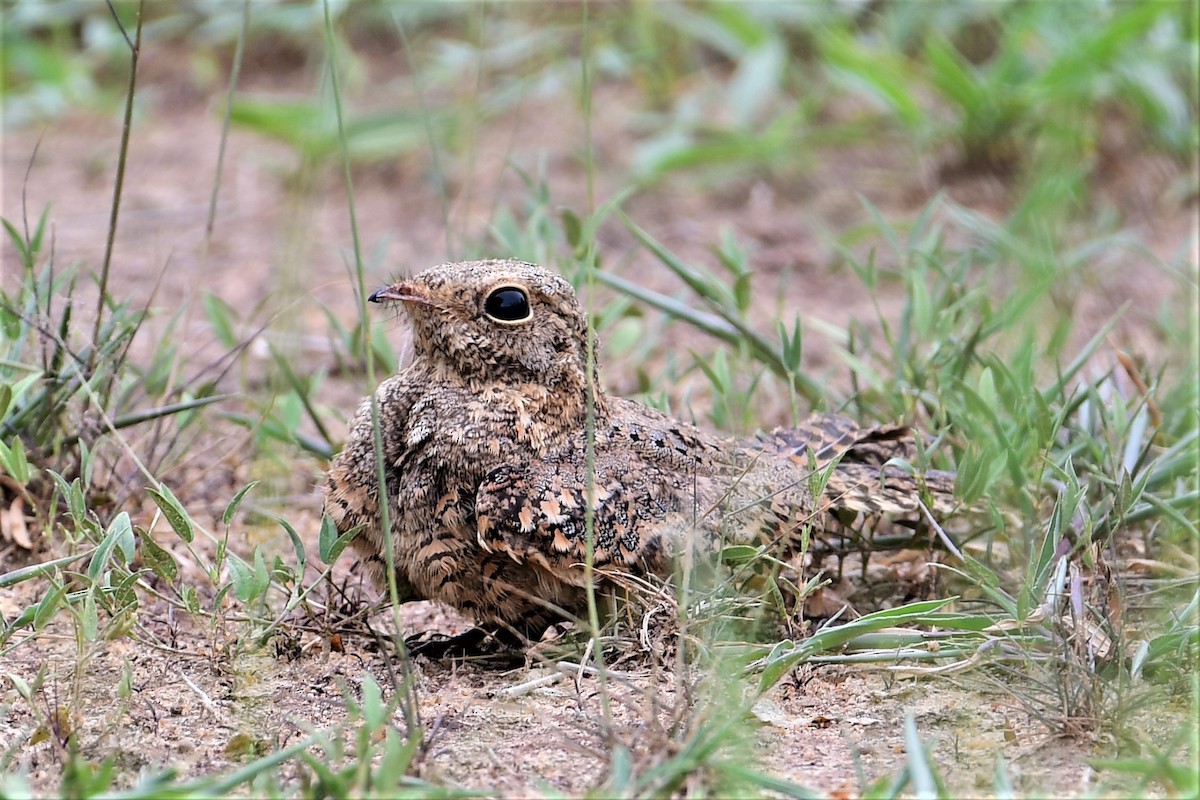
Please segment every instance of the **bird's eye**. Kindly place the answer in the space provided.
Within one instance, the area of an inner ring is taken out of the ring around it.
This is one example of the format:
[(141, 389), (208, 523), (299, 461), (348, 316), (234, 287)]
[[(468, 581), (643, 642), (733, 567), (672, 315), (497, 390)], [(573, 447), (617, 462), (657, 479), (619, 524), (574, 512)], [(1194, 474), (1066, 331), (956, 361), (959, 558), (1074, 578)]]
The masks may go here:
[(528, 297), (524, 290), (514, 287), (502, 287), (491, 292), (486, 299), (484, 305), (484, 312), (490, 317), (498, 321), (507, 322), (518, 322), (530, 319), (531, 311)]

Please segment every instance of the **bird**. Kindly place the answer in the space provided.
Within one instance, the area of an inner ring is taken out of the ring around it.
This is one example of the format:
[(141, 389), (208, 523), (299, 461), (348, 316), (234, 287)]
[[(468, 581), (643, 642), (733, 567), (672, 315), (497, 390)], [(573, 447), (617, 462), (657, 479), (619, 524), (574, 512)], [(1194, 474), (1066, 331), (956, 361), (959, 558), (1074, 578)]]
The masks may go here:
[[(589, 579), (601, 587), (621, 576), (669, 576), (687, 554), (713, 554), (726, 544), (751, 544), (784, 556), (839, 528), (847, 515), (918, 514), (923, 500), (934, 514), (954, 510), (953, 474), (933, 471), (918, 476), (891, 463), (915, 454), (914, 433), (904, 425), (860, 426), (842, 415), (817, 414), (799, 425), (740, 441), (721, 437), (630, 399), (609, 395), (599, 379), (598, 353), (587, 315), (569, 281), (546, 268), (518, 260), (493, 259), (441, 264), (375, 291), (368, 300), (401, 308), (412, 328), (412, 360), (362, 401), (350, 421), (346, 444), (330, 464), (324, 487), (324, 512), (340, 532), (360, 531), (350, 544), (376, 585), (385, 585), (389, 550), (402, 596), (448, 604), (484, 628), (508, 633), (508, 643), (536, 640), (548, 626), (586, 610)], [(381, 495), (373, 420), (377, 415), (386, 487)]]

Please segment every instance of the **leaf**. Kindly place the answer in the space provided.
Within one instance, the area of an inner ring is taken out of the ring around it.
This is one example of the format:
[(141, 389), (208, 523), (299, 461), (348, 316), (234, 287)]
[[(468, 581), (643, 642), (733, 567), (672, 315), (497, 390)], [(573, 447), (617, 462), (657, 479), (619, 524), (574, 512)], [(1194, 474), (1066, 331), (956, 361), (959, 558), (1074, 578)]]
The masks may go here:
[(82, 559), (94, 553), (95, 549), (90, 551), (62, 557), (48, 561), (23, 567), (0, 575), (0, 588), (5, 588), (30, 579), (42, 577), (58, 567), (66, 565)]
[(941, 783), (931, 762), (931, 755), (920, 739), (912, 711), (907, 709), (904, 720), (905, 746), (907, 754), (908, 771), (912, 781), (915, 796), (919, 798), (937, 798), (945, 796)]
[(132, 562), (136, 553), (136, 541), (129, 513), (123, 511), (118, 514), (111, 524), (109, 529), (115, 537), (117, 548), (123, 556), (125, 565)]
[(240, 341), (234, 330), (233, 321), (236, 317), (236, 313), (228, 303), (210, 292), (205, 292), (202, 300), (206, 316), (222, 346), (228, 349), (234, 349)]
[(126, 564), (132, 560), (135, 552), (135, 542), (128, 512), (121, 512), (113, 521), (94, 553), (87, 569), (88, 578), (94, 583), (99, 579), (114, 552), (120, 552)]
[(11, 448), (0, 441), (0, 466), (21, 486), (28, 484), (32, 476), (32, 471), (29, 466), (22, 441), (19, 436), (13, 436)]
[(279, 522), (289, 535), (296, 557), (297, 566), (296, 571), (296, 575), (303, 575), (306, 567), (307, 559), (305, 547), (301, 539), (295, 530), (286, 520), (280, 519)]
[(721, 549), (720, 554), (721, 559), (724, 563), (735, 566), (750, 562), (760, 554), (759, 548), (747, 545), (730, 545)]
[(34, 630), (41, 630), (53, 617), (66, 595), (66, 589), (61, 583), (55, 582), (50, 591), (37, 605), (33, 618)]
[(230, 109), (231, 123), (248, 128), (262, 135), (278, 139), (303, 152), (313, 148), (319, 141), (321, 149), (327, 148), (330, 135), (330, 120), (318, 105), (310, 101), (294, 102), (284, 102), (268, 100), (239, 99)]
[(616, 358), (629, 353), (636, 347), (646, 340), (646, 325), (640, 318), (633, 316), (627, 316), (614, 324), (604, 335), (604, 349), (607, 357)]
[(199, 613), (200, 609), (200, 603), (198, 594), (193, 586), (187, 585), (183, 587), (181, 595), (184, 605), (190, 613), (195, 614)]
[(88, 642), (94, 642), (98, 637), (99, 626), (98, 613), (95, 598), (95, 586), (85, 594), (85, 596), (80, 613), (83, 639)]
[(84, 491), (79, 478), (74, 478), (70, 486), (70, 493), (67, 499), (70, 512), (73, 520), (80, 526), (84, 525), (87, 520), (87, 514), (86, 499), (84, 495)]
[(20, 696), (27, 701), (32, 701), (32, 690), (29, 684), (20, 676), (13, 673), (5, 673)]
[(259, 597), (263, 596), (269, 587), (271, 580), (271, 573), (266, 566), (264, 557), (260, 548), (256, 547), (254, 553), (254, 561), (253, 584), (254, 596)]
[(735, 124), (740, 129), (747, 129), (758, 119), (770, 102), (778, 97), (780, 80), (787, 62), (787, 53), (780, 38), (771, 37), (747, 52), (740, 61), (728, 87), (728, 97)]
[(980, 399), (991, 409), (995, 410), (1000, 406), (998, 394), (996, 387), (995, 378), (992, 368), (990, 366), (983, 369), (980, 376), (977, 394)]
[(254, 587), (255, 583), (253, 569), (237, 556), (232, 555), (227, 559), (235, 594), (243, 603), (249, 603), (255, 596)]
[(932, 38), (926, 43), (925, 54), (932, 72), (933, 82), (946, 98), (957, 104), (963, 111), (969, 114), (988, 104), (987, 89), (972, 72), (971, 66), (952, 45), (939, 38)]
[(139, 572), (130, 572), (114, 585), (111, 595), (116, 607), (122, 610), (136, 609), (139, 604), (135, 588), (140, 577)]
[(339, 534), (335, 524), (327, 514), (323, 514), (318, 537), (318, 553), (323, 563), (329, 564), (330, 560), (329, 556), (333, 545)]
[(184, 507), (169, 488), (164, 484), (160, 484), (159, 489), (147, 488), (148, 492), (162, 511), (168, 522), (179, 536), (187, 543), (191, 543), (194, 539), (194, 528), (193, 523)]
[(868, 50), (846, 34), (831, 34), (823, 37), (821, 42), (822, 54), (835, 76), (881, 102), (909, 129), (919, 129), (925, 125), (926, 113), (910, 89), (920, 85), (919, 81), (913, 80), (910, 72), (898, 58), (889, 58), (883, 52)]
[(255, 480), (245, 486), (236, 493), (225, 509), (222, 518), (224, 526), (229, 526), (233, 518), (244, 499), (249, 492), (258, 485), (259, 481)]
[(579, 251), (582, 241), (582, 224), (578, 215), (572, 210), (568, 208), (563, 208), (560, 213), (560, 218), (562, 223), (565, 239), (571, 246), (573, 250)]
[(172, 554), (158, 545), (146, 531), (141, 531), (141, 549), (143, 561), (154, 573), (169, 583), (173, 583), (178, 575), (178, 566)]
[(362, 698), (361, 707), (363, 718), (368, 730), (380, 730), (387, 721), (390, 714), (384, 701), (381, 689), (371, 674), (368, 672), (364, 674), (361, 689)]
[(776, 645), (767, 656), (749, 665), (746, 670), (761, 669), (762, 673), (759, 680), (760, 693), (768, 690), (793, 667), (820, 653), (840, 647), (852, 639), (863, 634), (906, 623), (928, 623), (928, 616), (954, 601), (956, 596), (945, 599), (915, 602), (895, 608), (871, 613), (842, 625), (825, 627), (809, 638), (798, 643), (782, 642)]
[(323, 515), (318, 542), (318, 551), (323, 564), (332, 565), (337, 559), (351, 540), (361, 532), (363, 526), (356, 526), (339, 536), (338, 531), (332, 520), (327, 515)]

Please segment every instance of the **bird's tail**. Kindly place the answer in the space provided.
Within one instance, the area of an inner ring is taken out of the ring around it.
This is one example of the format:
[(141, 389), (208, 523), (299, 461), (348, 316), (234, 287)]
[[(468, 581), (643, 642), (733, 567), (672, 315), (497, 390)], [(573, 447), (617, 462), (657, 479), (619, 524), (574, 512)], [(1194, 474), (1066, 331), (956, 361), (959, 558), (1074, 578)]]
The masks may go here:
[(821, 510), (836, 513), (840, 511), (857, 512), (870, 516), (888, 515), (913, 518), (914, 522), (923, 525), (921, 501), (937, 519), (953, 513), (959, 506), (954, 496), (955, 473), (935, 470), (913, 473), (888, 461), (898, 459), (910, 463), (917, 457), (915, 432), (907, 426), (889, 425), (862, 427), (845, 417), (834, 414), (819, 414), (811, 417), (796, 428), (778, 429), (760, 440), (759, 446), (779, 453), (803, 468), (824, 469), (836, 459), (837, 464), (829, 475), (820, 499)]

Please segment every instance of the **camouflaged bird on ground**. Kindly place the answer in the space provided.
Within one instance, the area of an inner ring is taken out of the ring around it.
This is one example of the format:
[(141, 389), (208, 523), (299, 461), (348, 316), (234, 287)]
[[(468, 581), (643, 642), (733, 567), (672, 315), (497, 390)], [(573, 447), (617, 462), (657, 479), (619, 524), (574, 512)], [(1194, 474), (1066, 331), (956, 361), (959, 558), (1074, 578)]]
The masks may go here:
[[(482, 624), (502, 625), (535, 638), (550, 623), (586, 608), (585, 565), (588, 555), (588, 507), (594, 536), (592, 564), (603, 573), (669, 575), (677, 557), (692, 548), (711, 553), (725, 543), (764, 544), (783, 557), (799, 546), (804, 535), (839, 529), (845, 512), (916, 514), (923, 495), (936, 515), (953, 509), (953, 475), (935, 472), (918, 477), (885, 465), (891, 457), (913, 458), (912, 431), (902, 426), (863, 428), (838, 415), (817, 415), (796, 428), (778, 430), (751, 443), (726, 440), (627, 399), (608, 397), (588, 365), (588, 321), (569, 282), (541, 267), (517, 261), (494, 260), (444, 264), (376, 292), (371, 300), (400, 304), (412, 323), (414, 348), (412, 364), (381, 384), (375, 393), (382, 436), (390, 527), (382, 528), (369, 397), (353, 417), (346, 446), (332, 463), (325, 487), (325, 509), (340, 531), (363, 526), (352, 545), (381, 584), (389, 536), (399, 583), (414, 597), (445, 602)], [(819, 498), (810, 494), (810, 458), (820, 470), (839, 458)]]

